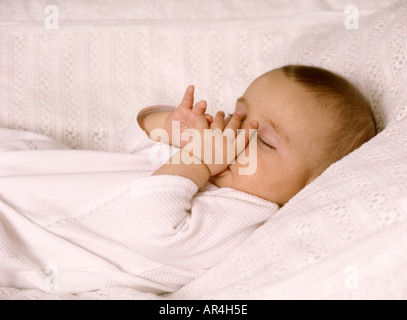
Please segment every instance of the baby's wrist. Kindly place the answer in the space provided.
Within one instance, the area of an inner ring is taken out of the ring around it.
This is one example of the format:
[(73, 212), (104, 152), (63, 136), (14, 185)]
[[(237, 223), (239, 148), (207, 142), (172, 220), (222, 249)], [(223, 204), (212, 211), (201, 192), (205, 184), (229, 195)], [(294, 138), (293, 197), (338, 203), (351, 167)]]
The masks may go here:
[[(185, 149), (181, 149), (179, 152), (179, 156), (180, 164), (184, 165), (187, 170), (187, 174), (190, 173), (190, 175), (196, 184), (200, 187), (206, 182), (208, 181), (211, 176), (211, 171), (208, 166), (208, 165), (204, 163), (201, 159), (189, 151)], [(178, 156), (172, 158), (173, 162), (174, 160), (178, 161)]]
[(149, 136), (150, 137), (152, 133), (155, 129), (167, 129), (165, 128), (165, 124), (168, 118), (172, 115), (173, 111), (164, 111), (158, 110), (156, 111), (147, 113), (147, 114), (142, 115), (137, 119), (139, 125)]
[(211, 171), (208, 165), (199, 157), (193, 154), (193, 152), (189, 151), (184, 148), (180, 150), (180, 153), (181, 161), (183, 161), (183, 163), (188, 164), (192, 163), (196, 165), (202, 165), (202, 168), (205, 168), (210, 178), (211, 174)]
[(172, 156), (167, 163), (163, 164), (158, 170), (153, 173), (153, 175), (177, 175), (182, 176), (191, 180), (200, 188), (209, 180), (210, 176), (210, 170), (199, 158), (192, 155), (187, 151), (182, 149)]

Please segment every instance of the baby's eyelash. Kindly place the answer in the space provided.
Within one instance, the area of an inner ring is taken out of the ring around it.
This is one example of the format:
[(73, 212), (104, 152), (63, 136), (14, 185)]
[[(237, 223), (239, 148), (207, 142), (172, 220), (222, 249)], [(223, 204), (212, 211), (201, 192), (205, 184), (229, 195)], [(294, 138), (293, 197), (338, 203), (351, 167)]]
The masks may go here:
[(258, 141), (265, 146), (271, 149), (274, 149), (274, 147), (270, 145), (265, 142), (259, 137), (258, 136)]

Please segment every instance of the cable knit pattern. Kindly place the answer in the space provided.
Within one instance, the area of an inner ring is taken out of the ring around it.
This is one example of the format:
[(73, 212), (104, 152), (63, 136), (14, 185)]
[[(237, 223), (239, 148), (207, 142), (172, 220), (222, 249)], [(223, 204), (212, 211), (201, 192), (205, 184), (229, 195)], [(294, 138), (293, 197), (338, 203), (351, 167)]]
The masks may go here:
[[(0, 126), (28, 130), (43, 134), (57, 141), (32, 136), (32, 141), (20, 141), (16, 148), (50, 148), (59, 142), (75, 149), (131, 152), (135, 146), (129, 140), (131, 130), (124, 134), (126, 143), (122, 144), (121, 137), (136, 106), (162, 101), (175, 106), (189, 83), (196, 84), (196, 100), (207, 99), (210, 113), (220, 109), (232, 111), (236, 100), (254, 78), (264, 72), (287, 63), (315, 64), (338, 72), (357, 84), (372, 103), (380, 134), (357, 151), (330, 167), (327, 171), (290, 201), (278, 214), (259, 229), (226, 259), (176, 292), (162, 296), (143, 292), (128, 277), (121, 278), (122, 287), (111, 286), (93, 292), (69, 293), (48, 292), (32, 289), (23, 290), (7, 287), (0, 288), (0, 297), (4, 299), (179, 299), (254, 298), (258, 299), (285, 298), (406, 298), (407, 231), (407, 90), (407, 6), (405, 1), (351, 1), (360, 10), (359, 30), (349, 30), (344, 27), (346, 1), (311, 0), (300, 4), (296, 1), (235, 0), (207, 1), (184, 0), (122, 1), (120, 7), (113, 1), (53, 1), (60, 11), (60, 30), (46, 30), (43, 25), (45, 1), (4, 0), (0, 4)], [(0, 237), (1, 254), (9, 257), (13, 252), (8, 238)], [(82, 162), (78, 170), (92, 170), (92, 162)], [(166, 275), (158, 271), (150, 277), (161, 279)], [(103, 187), (94, 182), (99, 195), (103, 193)], [(39, 223), (49, 223), (46, 217), (37, 217)], [(111, 186), (120, 182), (112, 178)], [(3, 144), (8, 148), (16, 142)], [(43, 278), (36, 283), (43, 286)]]
[[(299, 6), (289, 1), (270, 2), (257, 0), (249, 4), (241, 0), (232, 3), (224, 1), (205, 5), (205, 11), (198, 1), (173, 0), (169, 2), (155, 2), (148, 5), (141, 1), (112, 9), (108, 0), (97, 11), (92, 4), (56, 2), (61, 18), (58, 30), (47, 30), (43, 25), (45, 2), (37, 0), (22, 8), (26, 3), (20, 0), (0, 3), (2, 20), (16, 19), (18, 26), (13, 27), (4, 22), (0, 25), (2, 43), (0, 65), (3, 84), (0, 88), (3, 113), (0, 119), (1, 126), (43, 133), (75, 149), (87, 149), (117, 152), (121, 150), (120, 134), (124, 129), (136, 106), (162, 101), (176, 106), (187, 85), (195, 83), (197, 99), (207, 99), (211, 114), (221, 109), (232, 112), (236, 100), (254, 78), (264, 71), (292, 62), (315, 63), (342, 73), (364, 86), (373, 103), (381, 129), (387, 119), (397, 119), (406, 112), (400, 103), (392, 109), (384, 109), (384, 114), (380, 114), (380, 103), (390, 95), (398, 98), (403, 94), (401, 81), (392, 86), (392, 92), (384, 93), (384, 83), (396, 77), (398, 70), (404, 65), (405, 51), (402, 45), (406, 32), (401, 10), (389, 10), (390, 14), (372, 19), (359, 30), (345, 30), (343, 23), (344, 19), (343, 6), (316, 1), (307, 6)], [(135, 7), (139, 10), (132, 20), (120, 20), (112, 26), (105, 18), (96, 23), (96, 18), (111, 12), (113, 18), (124, 14), (127, 9), (133, 12)], [(382, 2), (359, 3), (361, 17), (366, 16)], [(88, 9), (95, 22), (77, 21)], [(75, 19), (71, 16), (78, 6), (82, 8)], [(319, 11), (331, 6), (330, 16)], [(383, 46), (383, 50), (373, 50), (378, 42)], [(393, 21), (393, 25), (387, 25), (384, 21)], [(329, 36), (326, 42), (320, 40)], [(394, 14), (400, 14), (396, 20)], [(377, 64), (385, 69), (378, 69)]]

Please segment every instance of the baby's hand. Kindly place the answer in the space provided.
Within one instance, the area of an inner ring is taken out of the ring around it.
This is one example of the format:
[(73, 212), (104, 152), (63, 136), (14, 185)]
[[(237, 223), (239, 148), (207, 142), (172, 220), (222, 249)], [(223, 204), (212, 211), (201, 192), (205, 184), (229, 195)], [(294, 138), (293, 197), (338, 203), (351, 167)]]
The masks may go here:
[[(168, 133), (171, 145), (183, 148), (189, 141), (181, 141), (181, 135), (185, 130), (195, 128), (196, 124), (197, 117), (202, 116), (206, 119), (208, 125), (214, 120), (211, 115), (205, 113), (207, 106), (207, 102), (202, 100), (193, 106), (194, 100), (194, 86), (191, 85), (187, 88), (182, 101), (178, 107), (166, 118), (164, 125), (165, 129)], [(180, 125), (180, 132), (174, 131), (173, 133), (173, 121), (178, 121)]]
[(185, 146), (183, 150), (188, 152), (203, 162), (207, 166), (210, 176), (214, 176), (227, 168), (246, 147), (255, 131), (249, 129), (257, 129), (258, 125), (256, 121), (251, 122), (246, 129), (237, 133), (241, 126), (242, 115), (238, 113), (234, 114), (226, 124), (223, 111), (219, 111), (210, 126), (203, 115), (197, 117), (195, 130), (193, 130), (192, 141)]

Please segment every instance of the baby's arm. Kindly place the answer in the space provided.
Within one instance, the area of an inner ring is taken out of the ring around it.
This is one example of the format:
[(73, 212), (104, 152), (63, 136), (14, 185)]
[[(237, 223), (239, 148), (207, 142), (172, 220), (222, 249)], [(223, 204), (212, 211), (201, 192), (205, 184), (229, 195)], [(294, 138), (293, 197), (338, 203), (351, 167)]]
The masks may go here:
[[(218, 113), (211, 125), (211, 130), (203, 115), (198, 118), (196, 127), (198, 132), (202, 133), (201, 138), (205, 129), (210, 131), (216, 130), (220, 131), (215, 139), (223, 139), (226, 134), (233, 134), (234, 139), (243, 138), (245, 143), (236, 150), (232, 149), (233, 159), (228, 152), (231, 146), (226, 147), (227, 140), (223, 149), (225, 162), (220, 164), (203, 162), (205, 152), (204, 143), (202, 147), (201, 158), (190, 148), (194, 143), (194, 139), (178, 153), (190, 155), (190, 151), (197, 160), (197, 164), (186, 164), (177, 160), (176, 154), (170, 159), (169, 163), (163, 165), (151, 176), (136, 179), (130, 186), (130, 196), (124, 226), (124, 239), (129, 247), (151, 259), (169, 265), (179, 266), (187, 269), (206, 268), (230, 251), (230, 247), (237, 243), (247, 235), (249, 231), (265, 221), (268, 214), (255, 214), (242, 224), (236, 216), (236, 212), (227, 211), (225, 207), (221, 208), (201, 200), (197, 199), (197, 207), (193, 206), (193, 198), (200, 186), (206, 182), (210, 176), (222, 171), (236, 156), (247, 145), (253, 130), (247, 130), (240, 132), (236, 138), (237, 131), (241, 123), (241, 114), (235, 114), (223, 130), (225, 121), (222, 113)], [(257, 128), (257, 122), (248, 127), (252, 129)], [(211, 205), (210, 214), (204, 209)], [(182, 160), (182, 155), (178, 154)]]
[(171, 265), (187, 270), (207, 269), (219, 262), (256, 229), (277, 212), (278, 206), (270, 202), (260, 201), (249, 194), (236, 192), (228, 189), (206, 192), (196, 196), (198, 189), (196, 184), (189, 179), (176, 175), (156, 175), (134, 180), (131, 184), (127, 200), (126, 218), (123, 224), (123, 233), (125, 244), (137, 254), (167, 266)]
[(165, 127), (165, 123), (168, 118), (174, 111), (160, 111), (158, 112), (154, 112), (148, 113), (142, 116), (138, 119), (138, 122), (141, 128), (150, 136), (151, 132), (156, 129), (164, 129)]
[[(218, 130), (215, 139), (222, 139), (225, 161), (220, 164), (203, 162), (205, 152), (203, 140), (201, 140), (201, 154), (196, 154), (197, 149), (191, 148), (198, 141), (196, 137), (181, 150), (172, 156), (169, 161), (154, 172), (152, 176), (148, 176), (134, 180), (129, 186), (130, 190), (125, 219), (123, 226), (123, 237), (128, 246), (138, 253), (155, 261), (188, 269), (202, 269), (210, 267), (228, 252), (257, 226), (265, 220), (269, 213), (256, 214), (243, 224), (236, 217), (236, 212), (230, 212), (226, 206), (222, 208), (211, 204), (197, 198), (197, 207), (193, 206), (195, 195), (200, 187), (208, 180), (210, 176), (223, 171), (242, 149), (232, 149), (232, 158), (228, 153), (231, 149), (227, 144), (230, 140), (223, 139), (226, 134), (233, 135), (232, 142), (236, 140), (237, 130), (241, 124), (241, 114), (235, 114), (229, 122), (225, 121), (223, 113), (218, 113), (215, 119), (211, 122), (203, 113), (195, 118), (194, 128), (199, 132), (199, 137), (204, 140), (204, 130)], [(244, 138), (243, 150), (250, 138), (250, 131), (246, 130), (237, 136)], [(195, 158), (196, 163), (187, 164), (183, 162), (182, 154)], [(250, 128), (256, 128), (257, 124), (251, 124)], [(211, 207), (209, 216), (206, 208)]]

